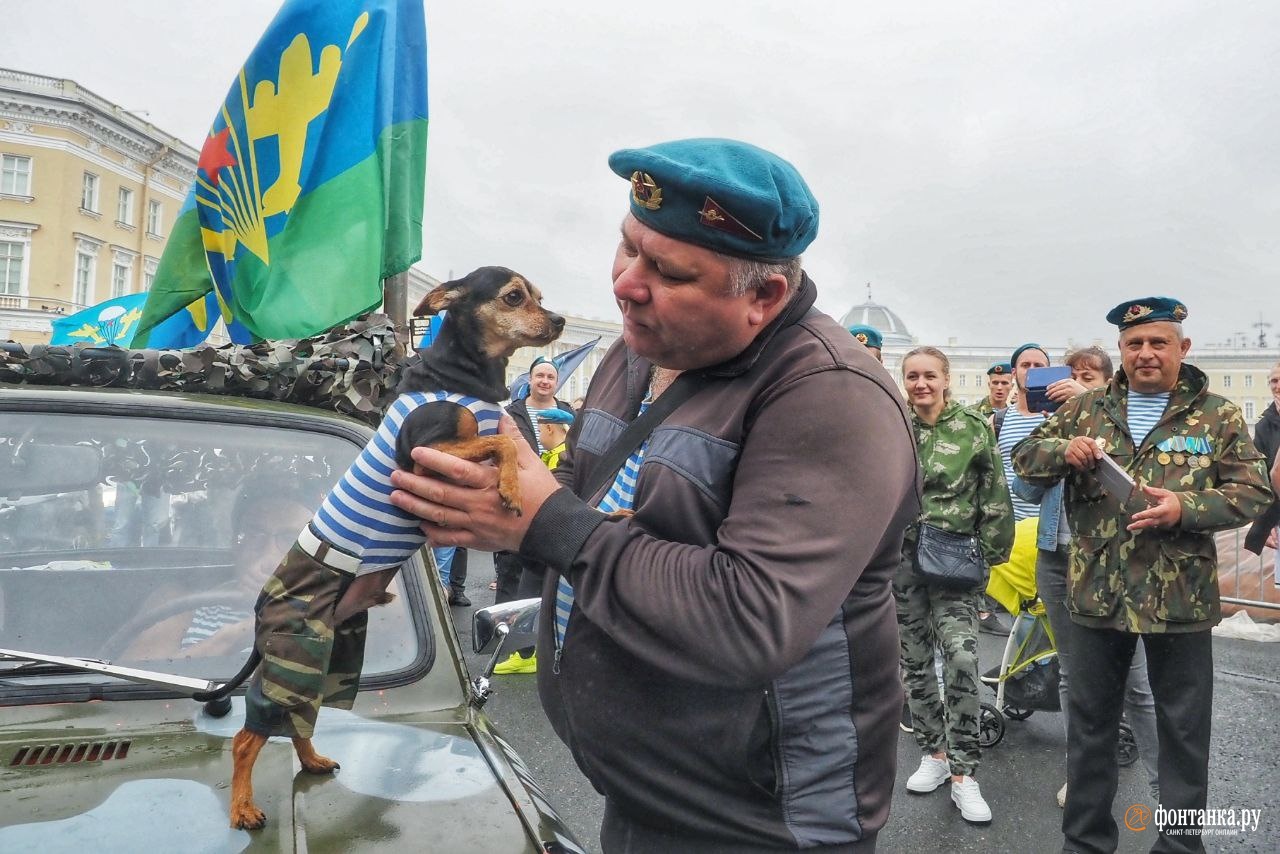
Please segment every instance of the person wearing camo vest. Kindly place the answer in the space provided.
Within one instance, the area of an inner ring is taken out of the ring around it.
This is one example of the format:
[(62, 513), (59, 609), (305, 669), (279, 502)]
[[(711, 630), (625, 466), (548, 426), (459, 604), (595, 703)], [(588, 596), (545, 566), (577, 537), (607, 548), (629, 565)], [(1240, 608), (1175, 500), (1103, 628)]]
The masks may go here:
[[(1071, 398), (1013, 450), (1013, 466), (1021, 478), (1044, 486), (1065, 477), (1065, 501), (1072, 528), (1067, 598), (1074, 666), (1068, 688), (1068, 787), (1062, 826), (1065, 852), (1115, 852), (1119, 831), (1110, 811), (1117, 787), (1116, 743), (1126, 678), (1137, 642), (1143, 642), (1157, 711), (1159, 802), (1176, 820), (1161, 827), (1153, 852), (1202, 852), (1201, 826), (1190, 819), (1207, 808), (1213, 677), (1211, 629), (1221, 618), (1213, 532), (1240, 527), (1262, 512), (1273, 498), (1261, 456), (1251, 440), (1238, 406), (1208, 390), (1206, 374), (1183, 361), (1191, 345), (1181, 326), (1189, 311), (1180, 300), (1151, 296), (1120, 304), (1106, 318), (1119, 327), (1122, 368), (1107, 386)], [(1138, 482), (1135, 491), (1118, 496), (1103, 489), (1096, 471), (1106, 453)]]
[[(948, 590), (920, 579), (912, 567), (912, 556), (922, 522), (953, 534), (976, 535), (988, 567), (1008, 561), (1014, 538), (1013, 510), (993, 432), (984, 417), (949, 398), (949, 359), (935, 347), (918, 347), (906, 355), (902, 368), (923, 475), (923, 500), (919, 519), (905, 533), (902, 559), (894, 581), (903, 668), (916, 741), (923, 752), (919, 767), (906, 782), (907, 791), (918, 794), (932, 792), (950, 780), (952, 800), (968, 823), (987, 823), (993, 817), (974, 777), (980, 761), (979, 725), (978, 610), (982, 589)], [(945, 697), (940, 696), (934, 663), (935, 648), (941, 652)]]

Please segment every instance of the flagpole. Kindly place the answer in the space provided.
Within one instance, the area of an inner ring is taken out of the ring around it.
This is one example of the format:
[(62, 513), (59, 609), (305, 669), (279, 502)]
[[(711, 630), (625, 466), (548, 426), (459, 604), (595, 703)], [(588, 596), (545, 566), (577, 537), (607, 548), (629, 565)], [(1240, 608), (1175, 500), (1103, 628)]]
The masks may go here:
[(399, 329), (407, 327), (408, 272), (406, 271), (394, 275), (383, 280), (383, 293), (384, 311), (388, 316), (395, 327)]

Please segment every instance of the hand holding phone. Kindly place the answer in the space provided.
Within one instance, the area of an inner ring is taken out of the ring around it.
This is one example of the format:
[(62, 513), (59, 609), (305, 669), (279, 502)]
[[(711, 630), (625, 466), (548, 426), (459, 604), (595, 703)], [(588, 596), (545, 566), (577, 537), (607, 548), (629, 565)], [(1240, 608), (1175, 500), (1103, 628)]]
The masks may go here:
[(1060, 380), (1071, 378), (1071, 367), (1063, 366), (1038, 367), (1028, 369), (1026, 376), (1026, 401), (1028, 410), (1034, 412), (1054, 412), (1060, 404), (1048, 398), (1046, 391), (1048, 386)]

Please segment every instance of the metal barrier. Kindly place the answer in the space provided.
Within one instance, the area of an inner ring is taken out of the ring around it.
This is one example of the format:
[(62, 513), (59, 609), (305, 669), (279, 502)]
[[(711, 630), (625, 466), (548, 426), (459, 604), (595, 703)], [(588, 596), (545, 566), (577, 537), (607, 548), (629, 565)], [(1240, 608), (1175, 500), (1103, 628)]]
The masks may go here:
[[(1262, 555), (1255, 555), (1245, 550), (1243, 546), (1248, 526), (1215, 534), (1218, 558), (1219, 589), (1224, 606), (1231, 605), (1241, 606), (1255, 617), (1280, 618), (1280, 589), (1276, 585), (1276, 551), (1264, 548)], [(1237, 610), (1224, 607), (1224, 611)]]

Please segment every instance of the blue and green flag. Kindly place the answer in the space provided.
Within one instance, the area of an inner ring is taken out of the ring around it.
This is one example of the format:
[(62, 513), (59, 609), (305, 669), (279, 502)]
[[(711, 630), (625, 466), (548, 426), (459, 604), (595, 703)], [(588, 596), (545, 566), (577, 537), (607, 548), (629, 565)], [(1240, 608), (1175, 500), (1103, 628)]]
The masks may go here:
[[(52, 321), (51, 345), (88, 344), (94, 346), (132, 347), (147, 297), (147, 293), (135, 293), (107, 300), (64, 318)], [(219, 316), (215, 293), (211, 292), (161, 322), (151, 330), (147, 346), (159, 349), (181, 349), (193, 347), (204, 341)]]
[(381, 279), (403, 271), (420, 258), (427, 127), (426, 35), (422, 0), (287, 0), (246, 62), (220, 108), (202, 147), (196, 176), (162, 256), (133, 346), (150, 346), (149, 335), (160, 322), (212, 291), (234, 340), (297, 338), (316, 334), (376, 307), (382, 300)]

